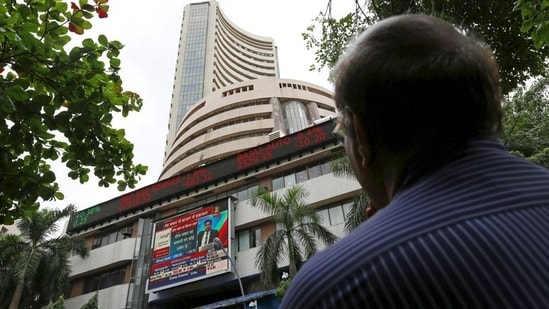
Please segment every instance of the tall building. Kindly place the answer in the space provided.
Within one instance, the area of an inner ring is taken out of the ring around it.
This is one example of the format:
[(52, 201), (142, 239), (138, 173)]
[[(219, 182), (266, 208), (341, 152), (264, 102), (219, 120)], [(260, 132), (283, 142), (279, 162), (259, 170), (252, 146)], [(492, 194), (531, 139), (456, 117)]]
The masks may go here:
[(184, 8), (174, 81), (174, 85), (168, 125), (169, 131), (166, 143), (167, 148), (171, 147), (174, 137), (190, 107), (209, 93), (238, 82), (266, 77), (279, 77), (277, 54), (273, 39), (252, 34), (240, 28), (225, 17), (216, 1), (209, 1), (189, 4)]
[[(293, 185), (302, 186), (309, 194), (306, 202), (315, 208), (328, 229), (342, 237), (345, 218), (360, 187), (356, 181), (334, 176), (330, 168), (331, 159), (341, 148), (332, 132), (335, 107), (330, 91), (309, 82), (279, 78), (274, 40), (256, 36), (239, 28), (225, 17), (215, 1), (186, 5), (184, 14), (170, 116), (169, 131), (162, 171), (158, 182), (78, 212), (67, 223), (66, 233), (85, 239), (91, 250), (88, 259), (72, 258), (71, 287), (65, 298), (65, 308), (79, 308), (98, 292), (99, 308), (240, 308), (251, 303), (257, 308), (276, 308), (278, 303), (273, 289), (262, 285), (255, 261), (257, 252), (269, 235), (278, 229), (271, 217), (251, 205), (250, 196), (261, 187), (280, 195)], [(289, 267), (286, 259), (279, 265), (281, 273)]]

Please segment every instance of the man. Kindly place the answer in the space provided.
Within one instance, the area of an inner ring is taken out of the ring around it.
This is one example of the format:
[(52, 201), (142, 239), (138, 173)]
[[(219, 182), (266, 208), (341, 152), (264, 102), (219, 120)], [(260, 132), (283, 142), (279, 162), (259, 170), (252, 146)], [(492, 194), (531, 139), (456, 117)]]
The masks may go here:
[(341, 136), (352, 167), (361, 185), (367, 192), (378, 212), (344, 238), (316, 255), (300, 269), (283, 299), (281, 308), (549, 308), (549, 170), (510, 155), (498, 139), (502, 129), (502, 110), (498, 67), (491, 53), (444, 21), (432, 17), (417, 15), (404, 15), (385, 19), (363, 33), (340, 60), (335, 70), (335, 99), (340, 115), (335, 132)]
[(214, 229), (212, 229), (212, 220), (207, 218), (204, 222), (204, 230), (203, 230), (198, 233), (197, 242), (197, 251), (200, 251), (200, 248), (207, 244), (215, 242), (214, 241), (214, 239), (218, 237), (218, 231)]

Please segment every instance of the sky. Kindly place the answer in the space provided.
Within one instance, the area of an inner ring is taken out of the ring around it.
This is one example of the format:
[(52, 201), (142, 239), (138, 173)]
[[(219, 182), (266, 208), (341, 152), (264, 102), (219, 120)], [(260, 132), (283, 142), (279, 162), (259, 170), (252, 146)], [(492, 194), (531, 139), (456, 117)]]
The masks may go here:
[[(95, 38), (100, 34), (106, 35), (109, 40), (117, 40), (124, 44), (120, 57), (121, 61), (121, 74), (124, 90), (137, 92), (143, 98), (143, 106), (140, 112), (132, 113), (126, 118), (115, 119), (113, 127), (125, 129), (127, 139), (134, 144), (134, 162), (146, 165), (150, 168), (135, 188), (120, 192), (115, 187), (105, 188), (97, 186), (97, 179), (90, 177), (90, 181), (84, 184), (66, 177), (67, 171), (61, 164), (53, 164), (61, 190), (65, 196), (64, 200), (42, 202), (42, 206), (58, 208), (73, 204), (79, 209), (87, 208), (156, 182), (161, 171), (166, 137), (169, 111), (183, 9), (186, 4), (201, 1), (163, 0), (148, 1), (140, 0), (110, 0), (109, 17), (104, 19), (95, 18), (92, 20), (93, 28), (86, 31), (85, 36)], [(221, 9), (229, 20), (241, 28), (254, 34), (273, 38), (278, 49), (280, 77), (308, 81), (332, 90), (332, 86), (328, 81), (328, 70), (319, 72), (309, 70), (310, 65), (314, 63), (314, 52), (306, 49), (305, 42), (301, 35), (319, 13), (325, 11), (329, 0), (218, 0)], [(355, 0), (339, 0), (332, 7), (332, 16), (339, 17), (351, 10)]]

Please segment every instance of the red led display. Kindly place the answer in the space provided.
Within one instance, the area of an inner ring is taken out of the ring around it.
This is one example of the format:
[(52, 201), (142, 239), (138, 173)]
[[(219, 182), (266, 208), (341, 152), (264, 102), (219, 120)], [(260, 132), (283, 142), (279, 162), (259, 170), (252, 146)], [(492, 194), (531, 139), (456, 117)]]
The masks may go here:
[(331, 120), (280, 138), (242, 152), (238, 154), (191, 171), (150, 185), (78, 212), (70, 218), (67, 231), (72, 232), (97, 224), (102, 221), (132, 212), (185, 193), (192, 189), (221, 180), (237, 172), (244, 172), (265, 164), (276, 161), (311, 148), (334, 142), (336, 138), (332, 132), (334, 123)]

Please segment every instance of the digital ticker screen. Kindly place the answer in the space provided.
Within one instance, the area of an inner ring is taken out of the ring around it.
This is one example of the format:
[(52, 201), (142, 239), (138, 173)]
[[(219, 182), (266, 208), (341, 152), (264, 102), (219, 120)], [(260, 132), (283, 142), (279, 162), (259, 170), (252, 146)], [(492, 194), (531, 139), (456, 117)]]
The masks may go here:
[(252, 170), (261, 165), (276, 161), (297, 153), (326, 144), (335, 142), (336, 138), (333, 132), (333, 121), (328, 121), (249, 149), (229, 157), (195, 169), (183, 174), (174, 176), (94, 206), (80, 211), (70, 217), (67, 229), (69, 234), (95, 225), (107, 220), (145, 208), (188, 192), (198, 187), (219, 181), (236, 173)]

